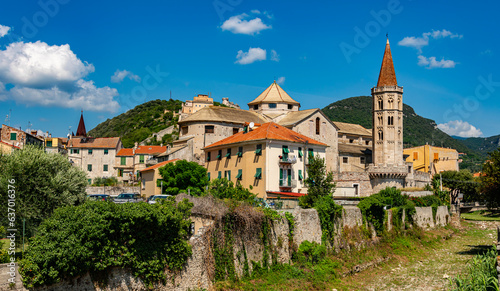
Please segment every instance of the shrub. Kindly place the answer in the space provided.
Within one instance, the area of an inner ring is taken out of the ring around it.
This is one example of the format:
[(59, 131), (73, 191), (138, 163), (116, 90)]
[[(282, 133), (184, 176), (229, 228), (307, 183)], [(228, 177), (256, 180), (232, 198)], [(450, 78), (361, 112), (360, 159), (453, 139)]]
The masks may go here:
[(240, 201), (245, 201), (249, 203), (253, 203), (256, 197), (256, 195), (252, 193), (249, 189), (244, 188), (240, 183), (234, 184), (233, 182), (229, 181), (225, 178), (220, 179), (216, 179), (210, 182), (208, 190), (208, 194), (220, 199), (232, 199)]
[(159, 204), (134, 203), (118, 204), (111, 203), (89, 202), (76, 207), (70, 206), (57, 209), (52, 216), (42, 222), (35, 237), (31, 240), (28, 249), (20, 263), (20, 271), (24, 285), (28, 288), (56, 283), (63, 279), (85, 274), (104, 271), (111, 267), (130, 268), (135, 276), (141, 278), (150, 288), (154, 284), (165, 280), (164, 270), (180, 270), (191, 253), (191, 247), (186, 241), (190, 234), (191, 223), (188, 219), (192, 205), (186, 199), (176, 205), (174, 201), (169, 200)]
[(476, 255), (469, 263), (468, 272), (464, 277), (457, 276), (454, 280), (450, 279), (450, 283), (456, 286), (451, 290), (469, 290), (473, 291), (478, 290), (499, 290), (498, 280), (496, 266), (496, 250), (493, 246), (489, 251), (483, 254)]
[(329, 243), (332, 247), (334, 243), (335, 225), (337, 221), (342, 215), (342, 206), (338, 205), (334, 202), (333, 198), (329, 196), (324, 196), (319, 198), (318, 198), (314, 204), (314, 208), (317, 210), (320, 221), (322, 232), (322, 241), (324, 244)]
[(296, 261), (305, 264), (309, 263), (312, 264), (316, 264), (320, 262), (325, 258), (327, 251), (326, 247), (323, 245), (305, 240), (300, 245), (296, 254)]

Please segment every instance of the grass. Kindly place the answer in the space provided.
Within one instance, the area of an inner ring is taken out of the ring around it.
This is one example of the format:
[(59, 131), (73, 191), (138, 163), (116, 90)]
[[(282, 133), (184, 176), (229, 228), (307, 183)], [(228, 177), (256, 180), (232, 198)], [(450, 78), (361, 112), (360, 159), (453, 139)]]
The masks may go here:
[(452, 290), (462, 291), (489, 290), (499, 290), (496, 266), (496, 257), (497, 253), (496, 248), (492, 246), (487, 249), (484, 253), (475, 255), (468, 265), (468, 272), (463, 276), (458, 275), (457, 277), (449, 281), (453, 288)]
[(500, 221), (500, 212), (494, 212), (482, 210), (478, 211), (476, 211), (468, 213), (465, 213), (461, 214), (461, 217), (467, 220), (480, 221)]

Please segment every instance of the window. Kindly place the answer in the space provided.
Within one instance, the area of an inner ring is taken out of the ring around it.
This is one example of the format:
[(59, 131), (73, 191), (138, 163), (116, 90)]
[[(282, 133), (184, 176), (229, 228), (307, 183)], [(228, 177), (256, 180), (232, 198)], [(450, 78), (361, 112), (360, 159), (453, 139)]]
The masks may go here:
[(287, 176), (287, 182), (288, 180), (287, 184), (290, 188), (291, 186), (291, 176), (292, 178), (291, 171), (293, 170), (289, 169), (287, 171), (288, 175)]
[(298, 149), (298, 155), (299, 157), (303, 157), (303, 154), (302, 149), (300, 146)]
[(92, 183), (92, 179), (88, 179), (88, 185), (91, 185)]
[(379, 140), (383, 140), (383, 131), (380, 130), (378, 133), (378, 136)]
[(17, 138), (17, 133), (15, 133), (11, 132), (10, 135), (10, 140), (16, 140)]
[(350, 139), (349, 142), (350, 143), (352, 144), (354, 141), (353, 139)]
[(257, 155), (261, 155), (262, 153), (262, 144), (258, 144), (257, 146), (256, 144), (256, 149), (255, 154)]
[(123, 169), (118, 169), (118, 175), (119, 177), (123, 177)]
[(286, 186), (290, 187), (291, 185), (291, 169), (281, 169), (280, 167), (280, 177), (279, 186)]
[(233, 135), (238, 133), (239, 132), (239, 128), (233, 128)]
[(108, 153), (108, 149), (104, 149), (104, 155), (108, 155), (109, 151)]
[(218, 159), (219, 161), (222, 157), (222, 150), (218, 150), (217, 160)]
[(210, 172), (207, 173), (208, 179), (209, 182), (211, 179)]
[(369, 140), (366, 140), (365, 143), (365, 145), (369, 145), (370, 141), (369, 143)]
[(218, 177), (216, 178), (221, 179), (221, 171), (218, 171)]
[(318, 116), (316, 119), (316, 125), (315, 123), (316, 127), (316, 134), (319, 135), (320, 133), (320, 119)]
[(314, 157), (314, 153), (313, 149), (308, 149), (308, 156), (309, 158), (313, 158)]
[(288, 109), (291, 110), (293, 109), (293, 105), (292, 104), (288, 104)]
[(214, 126), (212, 125), (206, 125), (205, 128), (205, 133), (214, 133)]
[(348, 163), (348, 157), (343, 157), (343, 163), (346, 164)]
[(254, 105), (253, 108), (254, 110), (258, 110), (258, 105)]
[(272, 109), (277, 108), (277, 104), (275, 103), (270, 103), (269, 102), (268, 107)]
[(103, 171), (106, 172), (108, 171), (108, 165), (104, 164), (106, 165), (103, 165)]
[(139, 163), (144, 163), (144, 155), (140, 155), (139, 158)]
[(257, 179), (261, 179), (262, 177), (262, 170), (261, 168), (257, 168), (256, 170), (256, 174), (253, 176)]
[(79, 154), (79, 149), (75, 149), (73, 150), (75, 154)]
[(280, 178), (279, 182), (279, 186), (283, 186), (284, 184), (284, 169), (280, 168), (279, 171)]
[(208, 152), (207, 155), (207, 161), (210, 161), (211, 159), (211, 152)]
[(394, 117), (393, 116), (389, 116), (388, 119), (388, 125), (394, 125)]
[(298, 170), (298, 174), (299, 180), (303, 180), (302, 170)]
[(243, 151), (243, 147), (239, 147), (238, 150), (237, 155), (238, 157), (242, 157)]
[(52, 141), (47, 141), (46, 143), (46, 147), (52, 147)]
[(121, 157), (121, 163), (119, 164), (123, 165), (126, 165), (126, 157)]
[(231, 149), (229, 148), (228, 147), (226, 155), (224, 156), (229, 159), (231, 156)]
[(360, 157), (360, 162), (361, 164), (365, 164), (366, 162), (366, 158), (364, 157)]
[(92, 155), (93, 154), (93, 150), (91, 149), (89, 149), (88, 152), (89, 155)]
[(283, 161), (287, 161), (288, 160), (288, 156), (289, 152), (288, 146), (282, 146), (282, 159)]
[(231, 171), (229, 170), (227, 172), (226, 170), (224, 176), (229, 182), (231, 179)]
[(378, 102), (378, 106), (380, 110), (383, 110), (383, 99), (381, 98), (379, 98)]
[(242, 169), (238, 169), (238, 173), (236, 177), (237, 180), (242, 180)]
[(87, 169), (90, 173), (92, 170), (92, 164), (88, 164)]
[(181, 126), (181, 131), (182, 135), (184, 135), (188, 134), (188, 126), (183, 126), (182, 128)]

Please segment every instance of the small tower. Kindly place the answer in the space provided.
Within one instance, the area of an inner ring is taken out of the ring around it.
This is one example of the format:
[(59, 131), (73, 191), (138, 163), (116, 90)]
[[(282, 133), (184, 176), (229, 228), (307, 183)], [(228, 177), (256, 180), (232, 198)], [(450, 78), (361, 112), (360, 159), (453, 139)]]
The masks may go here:
[(395, 166), (404, 165), (403, 154), (403, 88), (397, 85), (396, 77), (388, 38), (385, 49), (377, 85), (378, 86), (372, 88), (371, 92), (373, 99), (373, 165), (393, 165)]
[(77, 130), (76, 135), (76, 136), (81, 137), (86, 137), (87, 135), (85, 126), (84, 122), (83, 113), (83, 109), (81, 112), (81, 116)]
[(248, 103), (249, 111), (253, 111), (273, 117), (281, 114), (286, 113), (293, 111), (299, 111), (300, 103), (291, 98), (278, 84), (274, 81), (269, 87), (260, 94), (257, 98), (252, 101)]

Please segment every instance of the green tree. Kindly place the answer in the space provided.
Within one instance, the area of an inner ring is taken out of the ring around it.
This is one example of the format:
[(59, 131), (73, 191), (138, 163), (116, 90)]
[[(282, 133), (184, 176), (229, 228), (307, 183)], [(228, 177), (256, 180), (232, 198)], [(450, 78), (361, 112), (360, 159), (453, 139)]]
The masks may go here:
[(309, 165), (307, 171), (307, 176), (304, 182), (308, 189), (307, 195), (303, 196), (299, 198), (299, 205), (304, 208), (309, 208), (313, 207), (315, 202), (320, 198), (326, 196), (332, 196), (336, 185), (333, 181), (333, 173), (329, 172), (327, 173), (326, 169), (325, 160), (317, 155), (309, 158)]
[(443, 187), (450, 189), (451, 199), (450, 203), (455, 203), (459, 193), (464, 193), (464, 199), (468, 201), (473, 201), (478, 199), (479, 197), (478, 187), (479, 183), (475, 181), (472, 174), (467, 170), (461, 170), (459, 171), (447, 171), (441, 172), (441, 176), (438, 174), (434, 175), (432, 182), (434, 189), (440, 189), (440, 182), (442, 177)]
[(159, 169), (162, 180), (157, 181), (158, 187), (163, 180), (163, 194), (176, 195), (182, 192), (188, 193), (189, 189), (190, 195), (199, 196), (204, 192), (206, 187), (208, 184), (207, 169), (194, 162), (189, 162), (184, 160), (180, 160), (173, 163), (169, 163)]
[(209, 183), (208, 194), (220, 199), (232, 199), (240, 201), (245, 201), (251, 203), (256, 199), (256, 195), (252, 193), (249, 189), (245, 188), (238, 182), (235, 186), (233, 182), (229, 181), (225, 178), (220, 179), (215, 179)]
[[(27, 235), (31, 237), (41, 221), (51, 215), (56, 208), (68, 205), (76, 205), (85, 202), (87, 179), (85, 173), (76, 167), (73, 167), (66, 157), (59, 154), (48, 154), (41, 147), (27, 146), (20, 150), (17, 150), (8, 155), (0, 156), (0, 200), (0, 208), (3, 213), (8, 214), (8, 199), (13, 200), (15, 212), (15, 228), (22, 229), (22, 220), (26, 219)], [(0, 218), (2, 225), (10, 225), (6, 214)]]
[(482, 185), (481, 186), (482, 193), (487, 202), (488, 207), (493, 208), (500, 206), (500, 147), (498, 149), (489, 154), (489, 158), (487, 162), (483, 165), (483, 175), (481, 178)]

